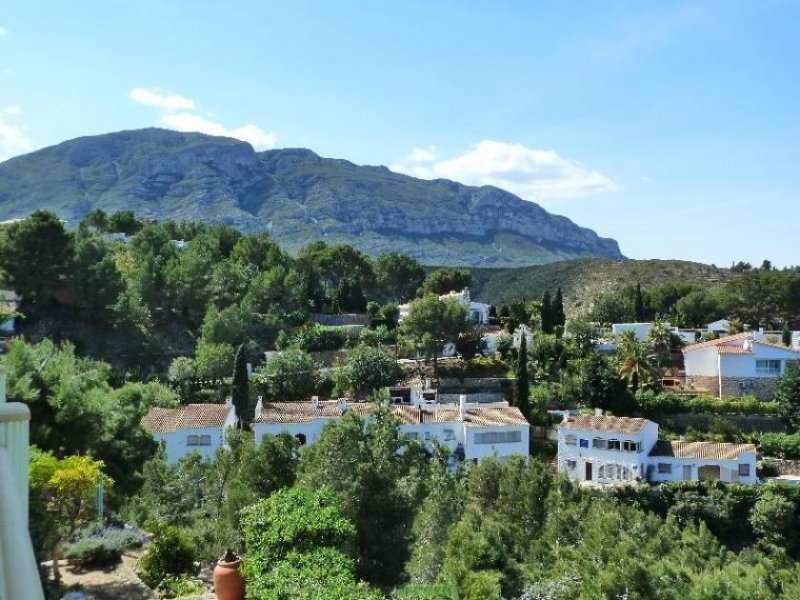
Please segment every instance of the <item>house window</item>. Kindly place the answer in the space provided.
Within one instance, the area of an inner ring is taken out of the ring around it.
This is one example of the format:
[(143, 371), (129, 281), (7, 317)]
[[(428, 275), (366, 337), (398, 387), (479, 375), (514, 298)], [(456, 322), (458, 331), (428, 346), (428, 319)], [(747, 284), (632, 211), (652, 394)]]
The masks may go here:
[(577, 436), (573, 435), (567, 435), (565, 438), (565, 444), (573, 446), (577, 445)]
[(621, 447), (620, 442), (619, 440), (608, 440), (608, 449), (611, 450), (615, 450), (619, 451)]
[(475, 433), (475, 444), (489, 444), (510, 443), (521, 442), (521, 432), (518, 430), (516, 431), (487, 432), (479, 433)]
[(622, 443), (622, 449), (627, 452), (639, 452), (639, 442), (636, 442), (627, 440)]
[(663, 474), (671, 474), (672, 470), (672, 465), (669, 463), (658, 463), (657, 467), (658, 469), (658, 473)]
[(589, 443), (587, 439), (580, 439), (580, 443), (579, 444), (581, 448), (587, 448), (589, 447)]
[(211, 435), (188, 435), (187, 438), (187, 446), (211, 446)]
[(596, 449), (605, 449), (608, 447), (607, 440), (600, 438), (594, 438), (592, 441), (592, 447)]
[(780, 375), (781, 360), (756, 360), (756, 373), (759, 375)]
[(443, 440), (446, 441), (453, 441), (457, 438), (455, 436), (454, 430), (450, 429), (445, 429), (443, 432)]
[(568, 469), (575, 469), (577, 465), (577, 461), (575, 460), (567, 460), (566, 463)]
[(425, 441), (430, 441), (431, 439), (431, 434), (430, 432), (426, 432), (425, 431), (424, 436)]
[(418, 439), (419, 435), (418, 432), (407, 432), (406, 431), (405, 436), (407, 440), (413, 440)]
[(750, 475), (750, 465), (748, 464), (739, 464), (738, 467), (738, 472), (740, 477), (749, 477)]

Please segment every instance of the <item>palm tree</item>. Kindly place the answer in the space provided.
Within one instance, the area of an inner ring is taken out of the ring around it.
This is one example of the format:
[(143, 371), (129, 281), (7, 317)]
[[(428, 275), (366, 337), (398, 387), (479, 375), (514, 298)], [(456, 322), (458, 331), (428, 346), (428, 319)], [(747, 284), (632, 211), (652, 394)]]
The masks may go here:
[(648, 335), (648, 344), (656, 359), (657, 366), (660, 371), (663, 367), (665, 362), (669, 360), (671, 349), (672, 351), (672, 333), (665, 323), (661, 321), (655, 321)]
[(653, 363), (654, 357), (650, 352), (648, 347), (637, 339), (633, 330), (623, 332), (620, 337), (615, 359), (615, 364), (620, 377), (626, 380), (631, 390), (635, 393), (640, 386), (649, 384), (657, 377), (657, 369)]

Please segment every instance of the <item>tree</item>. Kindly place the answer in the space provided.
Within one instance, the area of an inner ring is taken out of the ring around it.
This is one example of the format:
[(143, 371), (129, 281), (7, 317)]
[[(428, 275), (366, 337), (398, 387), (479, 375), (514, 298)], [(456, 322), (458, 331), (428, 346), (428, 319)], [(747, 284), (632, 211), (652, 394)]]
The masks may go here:
[(0, 268), (7, 284), (22, 296), (23, 307), (36, 311), (45, 308), (56, 300), (63, 290), (66, 281), (68, 261), (71, 255), (71, 237), (56, 214), (37, 210), (26, 219), (6, 225), (0, 233)]
[(785, 373), (778, 380), (774, 400), (778, 403), (782, 417), (795, 429), (800, 429), (800, 360), (786, 361)]
[(637, 283), (635, 290), (633, 311), (634, 309), (634, 318), (636, 322), (643, 322), (645, 318), (645, 312), (644, 301), (641, 288), (641, 284)]
[(53, 573), (56, 583), (60, 583), (59, 556), (62, 542), (73, 538), (78, 529), (97, 516), (95, 510), (96, 491), (98, 486), (110, 487), (113, 481), (103, 473), (104, 463), (86, 456), (68, 456), (59, 460), (51, 454), (35, 450), (30, 458), (29, 479), (32, 494), (45, 504), (47, 512), (54, 518), (57, 529), (52, 551)]
[(198, 343), (196, 349), (195, 365), (199, 376), (215, 379), (221, 379), (227, 376), (232, 371), (234, 355), (234, 348), (230, 344), (222, 343), (212, 343), (201, 339)]
[(545, 333), (549, 334), (553, 333), (554, 325), (555, 327), (551, 298), (549, 290), (545, 290), (541, 302), (540, 314), (542, 331)]
[(237, 416), (239, 429), (245, 429), (252, 422), (253, 416), (253, 408), (250, 396), (249, 382), (244, 345), (240, 345), (237, 350), (234, 358), (232, 384), (231, 388), (232, 400)]
[(116, 211), (111, 215), (108, 221), (108, 231), (114, 233), (122, 233), (126, 235), (133, 235), (139, 232), (143, 227), (143, 223), (136, 219), (133, 211), (128, 210)]
[(530, 419), (530, 413), (529, 396), (530, 394), (529, 383), (527, 345), (527, 332), (523, 329), (521, 336), (519, 349), (515, 371), (516, 384), (515, 389), (515, 404), (520, 410), (526, 419)]
[(670, 354), (672, 350), (672, 332), (663, 321), (655, 321), (648, 334), (648, 344), (656, 360), (656, 364), (659, 370), (663, 368), (670, 358)]
[(675, 307), (678, 314), (679, 322), (685, 326), (696, 327), (700, 327), (712, 320), (716, 318), (720, 315), (720, 306), (715, 295), (704, 289), (698, 289), (690, 292), (676, 301)]
[(563, 329), (566, 323), (561, 287), (558, 287), (553, 302), (551, 310), (554, 327), (561, 327)]
[(470, 288), (472, 279), (470, 271), (462, 268), (444, 268), (435, 270), (426, 277), (422, 285), (422, 294), (428, 294), (443, 295), (454, 291), (459, 292), (466, 288)]
[(125, 287), (122, 276), (116, 265), (115, 259), (106, 242), (100, 237), (78, 235), (75, 240), (73, 253), (68, 275), (70, 286), (70, 303), (92, 319), (101, 322), (107, 321)]
[(619, 413), (619, 409), (624, 407), (627, 399), (626, 384), (612, 368), (607, 359), (597, 352), (593, 352), (581, 361), (578, 374), (578, 396), (583, 404), (590, 407), (594, 407)]
[(379, 295), (385, 301), (404, 303), (414, 297), (425, 278), (424, 268), (414, 259), (398, 253), (381, 254), (374, 262), (373, 266)]
[(785, 322), (782, 331), (782, 342), (784, 346), (791, 347), (792, 341), (792, 333), (789, 327), (788, 322)]
[(297, 348), (289, 348), (276, 355), (269, 358), (256, 369), (260, 385), (271, 399), (275, 401), (296, 401), (308, 399), (317, 389), (319, 377), (319, 367), (309, 353)]
[(395, 357), (382, 348), (359, 343), (349, 354), (345, 363), (338, 365), (334, 372), (333, 378), (340, 390), (353, 392), (357, 400), (363, 399), (375, 391), (395, 383), (401, 374)]
[(619, 375), (628, 382), (629, 386), (634, 393), (639, 387), (653, 382), (657, 375), (652, 356), (646, 346), (637, 340), (633, 330), (623, 332), (619, 339), (615, 359), (616, 364)]
[(460, 355), (463, 359), (469, 360), (482, 353), (485, 349), (486, 345), (481, 328), (474, 324), (470, 323), (467, 329), (460, 334), (455, 341), (455, 347), (456, 353)]
[(411, 302), (408, 316), (403, 321), (400, 326), (400, 335), (406, 346), (410, 348), (414, 354), (433, 360), (434, 372), (438, 378), (438, 363), (437, 359), (442, 353), (446, 344), (455, 342), (461, 334), (466, 333), (470, 326), (467, 320), (467, 311), (458, 301), (449, 299), (441, 299), (433, 295), (427, 295)]

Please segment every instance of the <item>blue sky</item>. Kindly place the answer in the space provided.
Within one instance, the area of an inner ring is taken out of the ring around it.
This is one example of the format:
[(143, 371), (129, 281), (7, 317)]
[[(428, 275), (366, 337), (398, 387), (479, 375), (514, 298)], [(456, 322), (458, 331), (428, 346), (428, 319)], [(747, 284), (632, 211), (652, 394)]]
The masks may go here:
[(800, 262), (800, 2), (785, 0), (698, 2), (333, 2), (133, 2), (84, 0), (80, 2), (8, 2), (0, 13), (0, 159), (83, 135), (155, 125), (233, 135), (262, 148), (305, 146), (322, 155), (381, 165), (425, 177), (448, 177), (472, 184), (497, 184), (619, 242), (623, 253), (632, 258), (680, 258), (728, 266), (734, 259), (759, 263), (766, 257), (781, 266)]

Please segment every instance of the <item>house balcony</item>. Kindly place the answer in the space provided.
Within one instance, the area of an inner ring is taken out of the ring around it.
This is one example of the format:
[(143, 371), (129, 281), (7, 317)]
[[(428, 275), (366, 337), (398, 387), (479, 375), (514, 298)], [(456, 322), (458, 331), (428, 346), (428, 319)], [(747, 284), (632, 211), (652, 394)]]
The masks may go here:
[(5, 383), (4, 374), (0, 365), (0, 598), (11, 600), (44, 600), (37, 566), (28, 529), (28, 496), (29, 492), (28, 475), (29, 433), (30, 412), (26, 404), (18, 403), (6, 403), (5, 398)]

